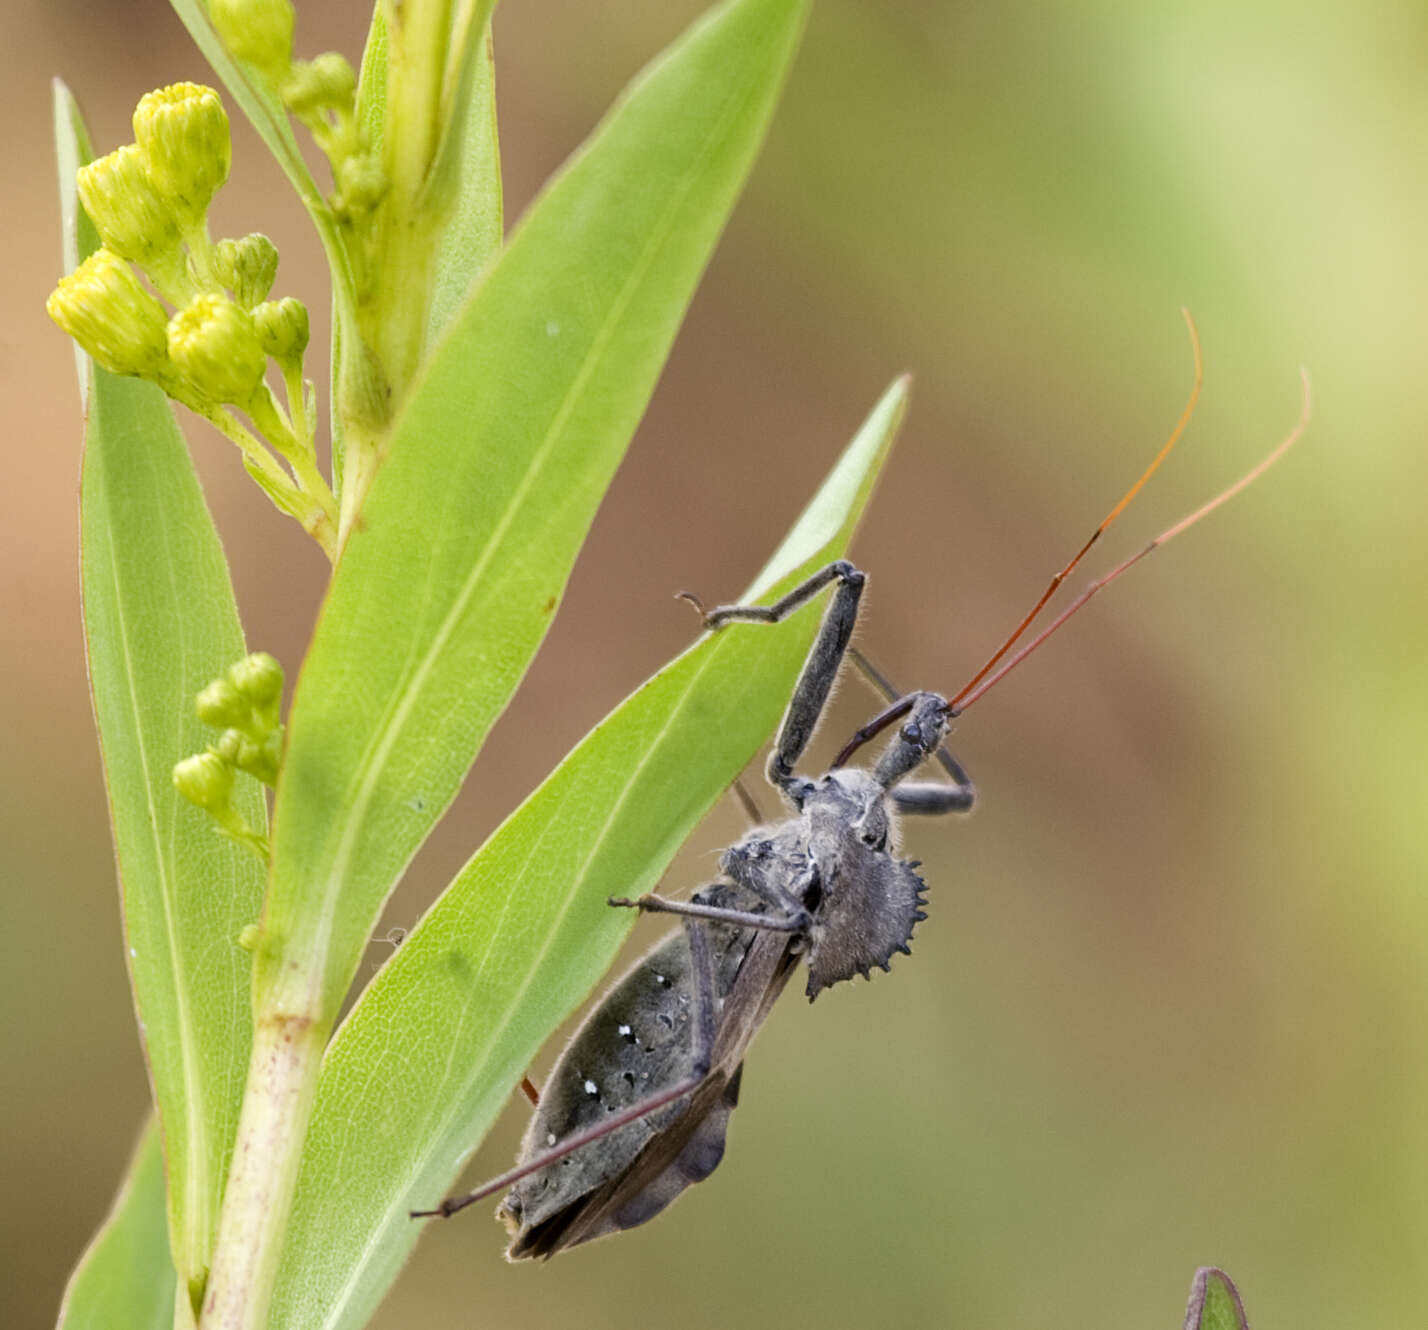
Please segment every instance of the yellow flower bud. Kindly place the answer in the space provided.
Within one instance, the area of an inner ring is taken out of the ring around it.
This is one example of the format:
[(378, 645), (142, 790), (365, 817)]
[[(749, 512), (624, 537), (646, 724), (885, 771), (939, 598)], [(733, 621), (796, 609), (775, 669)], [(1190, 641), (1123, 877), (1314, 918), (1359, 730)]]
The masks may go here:
[(209, 0), (209, 16), (223, 43), (232, 54), (253, 64), (276, 79), (281, 79), (286, 73), (291, 60), (295, 14), (290, 0)]
[(149, 176), (144, 155), (136, 144), (128, 144), (78, 169), (77, 188), (83, 206), (94, 223), (106, 248), (141, 265), (150, 259), (173, 250), (179, 242), (178, 222), (170, 203), (157, 192)]
[(173, 768), (173, 783), (180, 794), (191, 803), (210, 812), (225, 810), (229, 805), (234, 774), (233, 768), (214, 753), (206, 752), (184, 759)]
[(171, 360), (192, 388), (212, 402), (246, 404), (261, 384), (267, 363), (249, 313), (227, 297), (207, 294), (198, 296), (168, 322), (168, 349)]
[(210, 87), (184, 82), (150, 92), (141, 99), (132, 118), (137, 147), (143, 152), (151, 182), (171, 203), (183, 223), (192, 226), (202, 219), (214, 194), (227, 179), (231, 162), (231, 144), (228, 119), (217, 93)]
[(75, 271), (62, 279), (45, 304), (50, 317), (84, 349), (98, 364), (113, 373), (153, 378), (167, 360), (166, 314), (161, 304), (142, 284), (130, 265), (112, 251), (102, 248), (87, 258)]
[(265, 302), (255, 307), (252, 312), (256, 331), (265, 352), (281, 364), (298, 364), (307, 346), (310, 334), (308, 313), (304, 304), (294, 297), (286, 297), (276, 302)]
[(250, 310), (265, 298), (270, 290), (278, 268), (279, 256), (274, 244), (262, 233), (253, 233), (239, 239), (223, 239), (214, 246), (214, 272), (220, 282), (232, 292), (240, 305)]

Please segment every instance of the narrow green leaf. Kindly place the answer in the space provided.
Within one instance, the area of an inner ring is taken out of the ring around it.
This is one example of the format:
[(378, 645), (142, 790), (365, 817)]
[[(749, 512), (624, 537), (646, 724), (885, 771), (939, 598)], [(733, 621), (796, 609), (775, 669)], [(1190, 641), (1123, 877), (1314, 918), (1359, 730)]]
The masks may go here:
[[(274, 1326), (287, 1330), (361, 1326), (424, 1229), (406, 1214), (444, 1195), (550, 1032), (586, 995), (608, 966), (633, 923), (632, 914), (605, 906), (610, 893), (636, 894), (653, 887), (683, 840), (775, 727), (824, 608), (819, 602), (778, 627), (740, 625), (703, 638), (609, 714), (476, 854), (364, 993), (331, 1045), (323, 1067), (274, 1305)], [(902, 415), (907, 390), (900, 382), (887, 393), (746, 598), (779, 594), (845, 550)], [(474, 1241), (496, 1241), (496, 1232), (477, 1233)]]
[(733, 0), (702, 21), (633, 85), (593, 138), (549, 187), (434, 352), (395, 429), (391, 447), (337, 568), (297, 690), (277, 803), (274, 867), (258, 971), (261, 1002), (331, 1020), (386, 894), (455, 791), (549, 626), (576, 553), (644, 407), (688, 301), (756, 152), (801, 26), (805, 0)]
[(167, 1237), (163, 1154), (156, 1123), (151, 1119), (143, 1130), (111, 1210), (86, 1249), (66, 1286), (56, 1330), (169, 1330), (173, 1323), (176, 1282)]
[[(471, 293), (477, 279), (499, 251), (503, 237), (503, 198), (498, 139), (491, 38), (484, 18), (475, 44), (463, 59), (456, 92), (457, 102), (438, 156), (435, 193), (450, 198), (450, 210), (439, 234), (427, 324), (428, 345), (433, 343)], [(480, 6), (489, 18), (489, 3)]]
[[(91, 368), (81, 487), (82, 591), (91, 685), (108, 791), (123, 902), (127, 956), (168, 1161), (170, 1242), (182, 1277), (201, 1281), (213, 1237), (247, 1065), (251, 1025), (248, 958), (236, 945), (239, 932), (259, 912), (264, 876), (252, 855), (216, 834), (204, 814), (179, 798), (172, 784), (172, 766), (213, 738), (194, 715), (194, 695), (245, 650), (226, 564), (181, 434), (161, 391), (149, 384)], [(254, 782), (241, 782), (234, 803), (255, 828), (266, 827), (265, 804)], [(71, 137), (70, 154), (82, 157), (77, 111), (66, 93), (57, 100), (57, 135)], [(78, 206), (66, 201), (65, 216), (76, 220), (70, 253), (82, 258), (85, 243)]]
[(1247, 1317), (1238, 1291), (1233, 1281), (1226, 1272), (1215, 1267), (1200, 1267), (1194, 1276), (1184, 1323), (1183, 1330), (1249, 1330)]
[(387, 93), (387, 78), (389, 45), (383, 0), (375, 0), (359, 72), (356, 110), (358, 121), (372, 151), (380, 158), (385, 128)]
[[(67, 273), (76, 270), (83, 258), (99, 247), (99, 235), (79, 202), (76, 182), (78, 168), (93, 159), (92, 145), (78, 108), (69, 89), (61, 80), (52, 81), (53, 107), (61, 214), (63, 270)], [(89, 359), (77, 343), (74, 347), (82, 406), (87, 406)]]

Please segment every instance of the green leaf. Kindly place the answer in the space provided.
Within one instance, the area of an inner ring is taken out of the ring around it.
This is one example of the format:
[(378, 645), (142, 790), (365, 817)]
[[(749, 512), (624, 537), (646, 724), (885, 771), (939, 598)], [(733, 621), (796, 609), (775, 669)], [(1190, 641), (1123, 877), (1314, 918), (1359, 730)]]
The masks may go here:
[[(92, 145), (81, 115), (70, 91), (61, 80), (52, 81), (53, 112), (61, 210), (63, 263), (65, 273), (73, 272), (83, 259), (100, 247), (100, 242), (96, 229), (79, 203), (76, 181), (78, 169), (93, 159)], [(89, 358), (76, 342), (74, 346), (82, 405), (86, 406), (89, 381)]]
[[(826, 602), (818, 602), (776, 627), (744, 624), (706, 635), (607, 716), (476, 854), (363, 994), (329, 1048), (318, 1090), (275, 1298), (273, 1326), (289, 1330), (361, 1326), (424, 1228), (408, 1218), (408, 1209), (430, 1205), (445, 1193), (552, 1029), (578, 1004), (608, 967), (633, 923), (633, 912), (610, 910), (606, 897), (652, 889), (680, 844), (777, 724)], [(776, 596), (844, 552), (905, 408), (906, 386), (900, 382), (886, 394), (746, 598)]]
[(1248, 1330), (1248, 1321), (1238, 1290), (1226, 1271), (1213, 1267), (1202, 1267), (1197, 1270), (1193, 1280), (1183, 1330)]
[[(450, 77), (450, 110), (445, 113), (443, 133), (427, 188), (425, 214), (440, 209), (440, 216), (431, 222), (435, 248), (425, 332), (427, 346), (433, 343), (472, 292), (476, 281), (498, 253), (503, 239), (503, 202), (489, 17), (492, 0), (469, 0), (451, 20), (462, 27), (452, 33), (454, 72)], [(357, 113), (375, 153), (380, 154), (386, 123), (388, 42), (383, 5), (375, 8), (363, 56)]]
[(648, 400), (685, 308), (759, 145), (801, 26), (805, 0), (733, 0), (702, 21), (633, 85), (591, 140), (547, 189), (436, 349), (394, 429), (391, 446), (336, 570), (298, 686), (277, 802), (273, 876), (258, 964), (258, 999), (268, 1008), (332, 1019), (391, 885), (450, 800), (544, 635), (589, 524)]
[(168, 1330), (174, 1323), (175, 1276), (167, 1239), (163, 1155), (156, 1123), (151, 1119), (142, 1133), (111, 1210), (90, 1243), (68, 1281), (56, 1330)]
[[(123, 898), (127, 958), (168, 1160), (170, 1241), (181, 1276), (201, 1282), (210, 1252), (246, 1071), (251, 1028), (248, 957), (235, 945), (241, 928), (259, 914), (264, 876), (252, 855), (216, 834), (205, 815), (179, 798), (170, 777), (175, 762), (203, 748), (213, 736), (194, 715), (194, 695), (245, 651), (227, 567), (181, 434), (162, 393), (152, 385), (91, 368), (81, 488), (81, 540), (84, 629)], [(76, 160), (82, 152), (73, 100), (61, 89), (57, 102), (57, 135)], [(255, 781), (235, 788), (235, 805), (256, 829), (266, 827), (264, 802)], [(77, 223), (70, 253), (82, 257), (80, 209), (66, 196), (62, 212)]]
[[(476, 43), (463, 60), (457, 83), (457, 103), (441, 146), (435, 171), (436, 195), (450, 199), (450, 211), (439, 233), (427, 324), (427, 344), (435, 342), (472, 291), (478, 278), (499, 251), (503, 237), (503, 205), (491, 41), (484, 19)], [(489, 15), (489, 3), (479, 6)]]

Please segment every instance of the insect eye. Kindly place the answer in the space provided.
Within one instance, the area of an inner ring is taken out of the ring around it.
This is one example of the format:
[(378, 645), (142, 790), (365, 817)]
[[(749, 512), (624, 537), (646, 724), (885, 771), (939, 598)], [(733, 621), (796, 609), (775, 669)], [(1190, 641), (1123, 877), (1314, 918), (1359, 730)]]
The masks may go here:
[(862, 836), (863, 843), (876, 850), (885, 850), (887, 845), (887, 834), (885, 830), (874, 832), (865, 832)]

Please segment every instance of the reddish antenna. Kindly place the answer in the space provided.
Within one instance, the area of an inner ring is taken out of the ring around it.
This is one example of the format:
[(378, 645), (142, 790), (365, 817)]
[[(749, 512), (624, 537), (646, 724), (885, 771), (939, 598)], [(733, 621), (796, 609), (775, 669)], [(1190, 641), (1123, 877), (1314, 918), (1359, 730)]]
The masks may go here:
[[(1281, 458), (1304, 433), (1312, 413), (1312, 390), (1307, 370), (1300, 369), (1303, 393), (1300, 417), (1292, 430), (1274, 449), (1236, 482), (1163, 532), (1136, 553), (1093, 582), (1035, 637), (1018, 651), (988, 678), (985, 666), (972, 681), (958, 693), (953, 703), (953, 710), (963, 711), (977, 700), (1044, 642), (1101, 590), (1113, 582), (1154, 550), (1167, 543), (1244, 490)], [(1023, 630), (1019, 630), (993, 660), (994, 664)]]
[(1119, 515), (1124, 511), (1168, 455), (1183, 434), (1197, 405), (1203, 381), (1203, 362), (1200, 342), (1194, 320), (1187, 308), (1182, 307), (1181, 312), (1188, 329), (1193, 354), (1194, 378), (1190, 395), (1173, 430), (1150, 464), (1065, 566), (1053, 577), (1045, 591), (1010, 635), (959, 692), (949, 702), (954, 713), (969, 702), (978, 685), (1024, 634), (1064, 581)]

